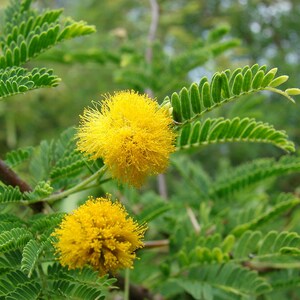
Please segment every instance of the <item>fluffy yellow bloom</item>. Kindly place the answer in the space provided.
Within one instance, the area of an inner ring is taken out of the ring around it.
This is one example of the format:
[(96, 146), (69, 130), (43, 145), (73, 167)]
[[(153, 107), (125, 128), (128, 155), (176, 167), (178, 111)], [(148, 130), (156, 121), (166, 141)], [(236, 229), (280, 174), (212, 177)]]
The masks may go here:
[(135, 250), (143, 247), (142, 240), (146, 227), (138, 225), (127, 213), (122, 205), (118, 202), (113, 202), (109, 199), (101, 198), (90, 198), (86, 203), (78, 208), (70, 214), (66, 215), (60, 225), (53, 234), (58, 240), (54, 243), (61, 265), (70, 267), (69, 269), (81, 268), (86, 265), (90, 265), (102, 275), (110, 271), (114, 273), (118, 269), (132, 267), (133, 261), (136, 257)]
[(141, 186), (147, 176), (158, 174), (164, 172), (168, 164), (169, 156), (175, 149), (174, 145), (175, 135), (171, 128), (172, 120), (167, 109), (160, 107), (157, 102), (153, 100), (146, 95), (141, 95), (133, 91), (121, 91), (105, 99), (102, 104), (101, 111), (97, 109), (86, 109), (81, 117), (81, 122), (78, 132), (78, 149), (83, 152), (89, 155), (94, 159), (103, 158), (104, 162), (108, 167), (113, 177), (121, 181), (137, 187)]

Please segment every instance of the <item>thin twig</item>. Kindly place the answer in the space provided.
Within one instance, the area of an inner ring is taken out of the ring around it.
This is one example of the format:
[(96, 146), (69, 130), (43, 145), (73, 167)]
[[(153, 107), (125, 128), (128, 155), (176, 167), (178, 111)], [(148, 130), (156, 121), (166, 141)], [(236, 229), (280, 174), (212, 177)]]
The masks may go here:
[[(147, 41), (147, 47), (145, 53), (145, 59), (147, 63), (147, 64), (151, 65), (152, 64), (153, 54), (153, 43), (155, 40), (158, 26), (159, 18), (159, 6), (156, 0), (149, 0), (151, 8), (151, 24), (150, 24), (148, 36)], [(162, 198), (167, 199), (168, 197), (167, 191), (167, 187), (165, 177), (163, 174), (159, 174), (157, 178), (158, 184), (158, 189), (159, 193)], [(149, 96), (149, 97), (154, 98), (154, 94), (152, 89), (150, 88), (146, 88), (145, 91)]]
[(199, 234), (201, 230), (201, 227), (192, 209), (188, 206), (187, 205), (186, 210), (188, 215), (194, 229), (197, 234)]
[(145, 57), (148, 64), (151, 64), (153, 55), (152, 45), (156, 37), (157, 27), (158, 27), (159, 15), (159, 8), (158, 4), (156, 0), (150, 0), (151, 10), (151, 22), (148, 35), (148, 46), (146, 49)]
[(165, 239), (167, 240), (160, 240), (150, 241), (146, 241), (144, 244), (144, 249), (147, 248), (147, 249), (152, 248), (168, 247), (169, 245), (169, 240)]
[(76, 193), (85, 189), (90, 183), (103, 176), (107, 169), (106, 166), (104, 166), (92, 175), (79, 183), (73, 187), (60, 193), (53, 194), (48, 197), (40, 199), (28, 201), (24, 200), (23, 203), (26, 204), (38, 202), (45, 202), (52, 203), (56, 201), (60, 200), (72, 194)]

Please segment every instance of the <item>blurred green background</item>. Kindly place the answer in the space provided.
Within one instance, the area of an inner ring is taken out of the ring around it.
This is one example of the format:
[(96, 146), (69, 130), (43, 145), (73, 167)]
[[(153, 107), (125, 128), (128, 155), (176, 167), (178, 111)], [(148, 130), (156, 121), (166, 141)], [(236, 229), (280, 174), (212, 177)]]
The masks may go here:
[[(153, 58), (150, 65), (145, 60), (145, 53), (149, 45), (148, 34), (151, 21), (151, 7), (149, 1), (119, 0), (109, 1), (45, 0), (33, 2), (37, 8), (42, 9), (64, 7), (64, 16), (70, 16), (76, 20), (84, 20), (96, 26), (98, 33), (67, 42), (47, 52), (36, 60), (30, 62), (30, 67), (37, 65), (52, 68), (63, 80), (56, 89), (44, 89), (13, 97), (8, 101), (0, 101), (0, 120), (1, 124), (0, 139), (1, 157), (7, 150), (30, 145), (37, 145), (41, 139), (54, 138), (67, 127), (77, 125), (84, 107), (89, 106), (92, 100), (100, 100), (103, 93), (110, 93), (116, 90), (133, 88), (142, 91), (150, 88), (160, 103), (169, 94), (194, 81), (198, 82), (202, 76), (211, 77), (214, 72), (256, 63), (265, 64), (270, 68), (278, 67), (280, 75), (286, 74), (290, 75), (289, 87), (300, 87), (300, 38), (299, 34), (300, 22), (300, 2), (295, 0), (282, 1), (228, 0), (214, 0), (210, 1), (198, 0), (159, 0), (159, 20), (153, 48)], [(280, 96), (270, 95), (266, 93), (231, 104), (219, 110), (216, 114), (227, 116), (250, 116), (273, 124), (277, 129), (284, 128), (294, 142), (299, 143), (299, 105), (292, 105)], [(178, 72), (170, 67), (169, 60), (175, 57), (182, 59), (206, 45), (208, 39), (213, 39), (209, 34), (211, 29), (222, 26), (230, 30), (221, 38), (225, 42), (234, 39), (232, 45), (220, 55), (208, 57), (198, 52), (198, 60), (192, 62), (188, 71)], [(232, 145), (210, 146), (202, 155), (215, 151), (223, 156), (227, 156), (236, 163), (262, 155), (281, 155), (282, 151), (263, 145), (243, 145), (238, 146)], [(6, 5), (8, 1), (1, 1), (1, 11)], [(236, 39), (240, 40), (239, 46)]]

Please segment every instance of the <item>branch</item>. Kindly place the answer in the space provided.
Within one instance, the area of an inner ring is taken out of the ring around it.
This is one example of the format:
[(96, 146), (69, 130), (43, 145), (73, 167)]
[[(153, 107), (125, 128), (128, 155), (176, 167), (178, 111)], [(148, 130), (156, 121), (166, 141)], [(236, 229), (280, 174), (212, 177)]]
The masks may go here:
[[(159, 18), (159, 6), (156, 0), (148, 0), (150, 1), (151, 11), (151, 22), (148, 35), (146, 52), (145, 53), (145, 58), (146, 62), (150, 65), (152, 64), (153, 52), (153, 48), (152, 48), (154, 40), (155, 40), (158, 26)], [(159, 193), (165, 200), (168, 197), (165, 176), (161, 174), (159, 174), (157, 178), (158, 182), (158, 187)], [(152, 89), (150, 88), (146, 88), (145, 91), (149, 96), (149, 97), (154, 98), (154, 94)]]
[[(8, 167), (4, 161), (0, 159), (0, 181), (1, 181), (7, 185), (9, 185), (15, 187), (19, 187), (20, 191), (23, 192), (28, 192), (32, 191), (32, 188), (15, 173), (12, 169)], [(42, 203), (35, 203), (30, 205), (34, 212), (39, 213), (37, 212), (42, 212), (44, 207)]]
[(24, 181), (11, 169), (6, 165), (4, 161), (0, 159), (0, 180), (7, 185), (12, 185), (10, 186), (16, 187), (18, 186), (21, 192), (27, 192), (32, 191), (32, 188)]
[(200, 234), (201, 230), (201, 227), (192, 209), (188, 206), (186, 208), (187, 213), (189, 217), (190, 221), (191, 222), (195, 232), (197, 233), (195, 234)]
[(148, 241), (144, 242), (144, 247), (142, 249), (148, 248), (147, 249), (153, 248), (168, 247), (169, 245), (169, 240), (165, 239), (167, 240), (162, 240)]
[(62, 199), (68, 196), (92, 187), (94, 186), (92, 185), (88, 185), (97, 179), (99, 180), (104, 174), (106, 172), (107, 168), (108, 167), (104, 166), (101, 168), (89, 177), (82, 181), (81, 181), (76, 185), (67, 190), (65, 190), (62, 192), (55, 193), (47, 197), (33, 200), (23, 200), (23, 204), (42, 203), (48, 203), (52, 204), (54, 202)]
[(158, 27), (159, 13), (159, 8), (158, 4), (156, 0), (150, 0), (151, 10), (151, 22), (148, 35), (148, 46), (146, 50), (145, 56), (147, 63), (151, 64), (152, 60), (153, 53), (152, 49), (152, 45), (156, 37), (157, 27)]

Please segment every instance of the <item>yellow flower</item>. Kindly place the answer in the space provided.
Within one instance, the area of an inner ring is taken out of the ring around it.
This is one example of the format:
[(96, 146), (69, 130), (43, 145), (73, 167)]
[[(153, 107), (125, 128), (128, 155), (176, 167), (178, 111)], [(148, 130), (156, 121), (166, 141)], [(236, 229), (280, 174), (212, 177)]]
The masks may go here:
[(120, 91), (104, 100), (101, 110), (93, 109), (86, 109), (81, 117), (81, 122), (78, 132), (78, 149), (83, 152), (89, 155), (94, 159), (103, 158), (104, 162), (108, 167), (113, 177), (123, 182), (139, 187), (144, 181), (147, 176), (154, 175), (164, 172), (168, 165), (169, 156), (175, 149), (174, 144), (175, 134), (170, 127), (173, 121), (167, 109), (159, 106), (157, 102), (153, 100), (146, 95), (141, 95), (133, 91)]
[(128, 214), (123, 206), (118, 202), (113, 202), (109, 199), (101, 198), (90, 198), (86, 203), (78, 208), (70, 214), (66, 215), (59, 227), (52, 234), (58, 239), (54, 244), (61, 264), (69, 267), (69, 269), (81, 268), (86, 265), (90, 265), (102, 275), (106, 274), (110, 271), (114, 273), (118, 269), (132, 267), (133, 261), (136, 257), (135, 250), (143, 247), (142, 239), (147, 227), (138, 225)]

